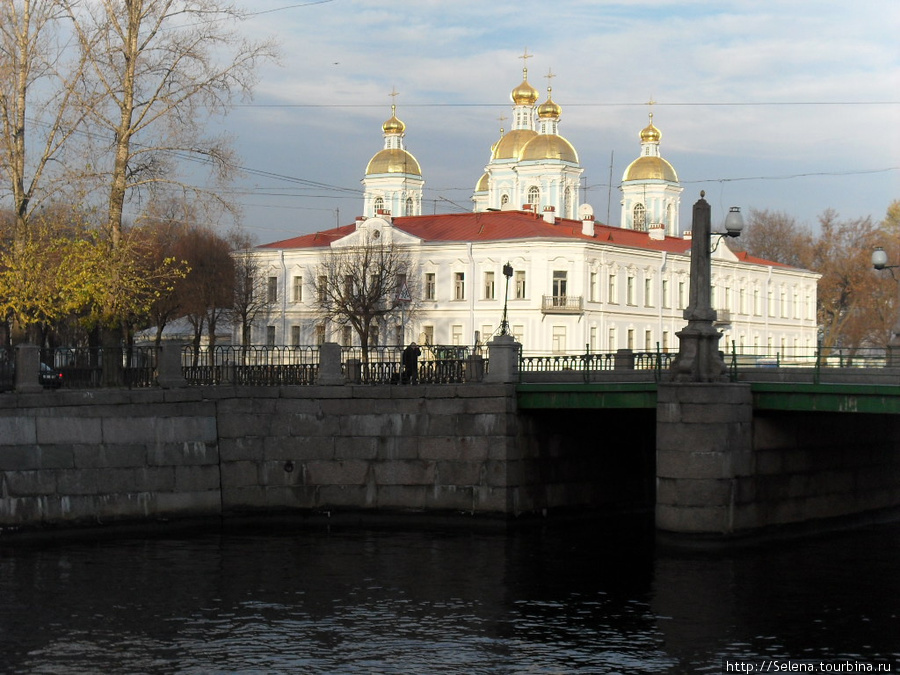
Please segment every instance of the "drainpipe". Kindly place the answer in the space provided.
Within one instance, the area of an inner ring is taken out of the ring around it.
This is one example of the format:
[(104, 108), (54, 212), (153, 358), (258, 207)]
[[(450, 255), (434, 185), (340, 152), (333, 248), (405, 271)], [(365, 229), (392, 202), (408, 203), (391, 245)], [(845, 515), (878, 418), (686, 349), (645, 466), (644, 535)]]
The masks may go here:
[(283, 345), (286, 345), (288, 341), (286, 330), (286, 309), (288, 289), (287, 272), (284, 253), (284, 249), (279, 251), (282, 270), (282, 290), (283, 288), (281, 303), (282, 342)]
[(659, 342), (662, 343), (662, 338), (664, 326), (663, 313), (664, 298), (663, 289), (663, 279), (667, 264), (667, 251), (662, 251), (659, 269), (659, 274), (658, 311), (658, 330)]
[(470, 337), (474, 345), (475, 318), (474, 311), (476, 288), (477, 290), (477, 281), (475, 277), (475, 265), (473, 253), (473, 244), (469, 241), (467, 244), (470, 269), (470, 276), (471, 280), (469, 305), (470, 321)]

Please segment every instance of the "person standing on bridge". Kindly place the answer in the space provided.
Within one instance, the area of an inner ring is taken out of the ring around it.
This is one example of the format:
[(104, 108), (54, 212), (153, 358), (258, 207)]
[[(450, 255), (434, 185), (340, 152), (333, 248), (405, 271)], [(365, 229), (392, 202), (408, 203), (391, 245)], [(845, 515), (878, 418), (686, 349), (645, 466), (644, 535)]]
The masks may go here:
[(415, 384), (418, 382), (418, 359), (421, 353), (421, 350), (414, 341), (409, 346), (404, 349), (402, 356), (403, 382)]

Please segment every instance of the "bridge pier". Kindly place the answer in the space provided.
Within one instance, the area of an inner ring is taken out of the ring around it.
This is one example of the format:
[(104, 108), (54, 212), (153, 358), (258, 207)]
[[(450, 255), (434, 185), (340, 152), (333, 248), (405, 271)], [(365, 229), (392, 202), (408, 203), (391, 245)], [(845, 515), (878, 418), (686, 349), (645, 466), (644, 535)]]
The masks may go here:
[(753, 474), (753, 408), (750, 384), (730, 383), (659, 383), (657, 400), (657, 480), (656, 525), (661, 530), (689, 534), (729, 534), (742, 527), (739, 508), (743, 500), (740, 490), (747, 483), (740, 478)]

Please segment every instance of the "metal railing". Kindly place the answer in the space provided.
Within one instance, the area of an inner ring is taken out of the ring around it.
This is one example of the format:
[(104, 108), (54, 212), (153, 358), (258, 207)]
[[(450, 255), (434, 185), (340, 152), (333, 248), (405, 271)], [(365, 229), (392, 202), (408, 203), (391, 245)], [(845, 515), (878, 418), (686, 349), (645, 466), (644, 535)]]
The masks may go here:
[(315, 383), (319, 364), (319, 352), (316, 346), (218, 345), (212, 349), (183, 346), (182, 351), (182, 371), (189, 385), (247, 385), (258, 386), (309, 385)]
[(342, 371), (350, 382), (368, 384), (452, 384), (480, 380), (488, 361), (478, 356), (470, 356), (470, 347), (458, 345), (421, 345), (416, 370), (407, 373), (403, 366), (403, 353), (405, 348), (401, 346), (373, 346), (365, 350), (358, 346), (342, 348)]

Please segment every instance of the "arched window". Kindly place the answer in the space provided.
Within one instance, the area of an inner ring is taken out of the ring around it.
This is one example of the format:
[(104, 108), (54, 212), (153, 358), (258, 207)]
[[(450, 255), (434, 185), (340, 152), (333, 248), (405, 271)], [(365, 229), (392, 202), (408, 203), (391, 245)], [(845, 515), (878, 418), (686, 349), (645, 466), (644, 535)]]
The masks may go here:
[(569, 218), (573, 218), (571, 196), (572, 198), (572, 191), (570, 187), (566, 187), (564, 194), (564, 198), (563, 211), (562, 217)]
[(382, 197), (377, 197), (374, 201), (374, 215), (378, 215), (378, 212), (384, 208), (384, 201)]
[(536, 186), (532, 186), (528, 188), (527, 195), (528, 203), (533, 204), (536, 211), (540, 205), (540, 188)]
[(634, 205), (633, 214), (633, 229), (639, 231), (646, 231), (646, 210), (643, 204), (639, 204)]
[(503, 194), (500, 201), (501, 207), (506, 205), (510, 202), (509, 196), (508, 194)]
[(411, 216), (415, 215), (414, 212), (413, 200), (410, 196), (406, 200), (405, 216)]
[(672, 204), (668, 204), (666, 208), (666, 222), (667, 228), (671, 229), (674, 225), (673, 213), (674, 213)]

